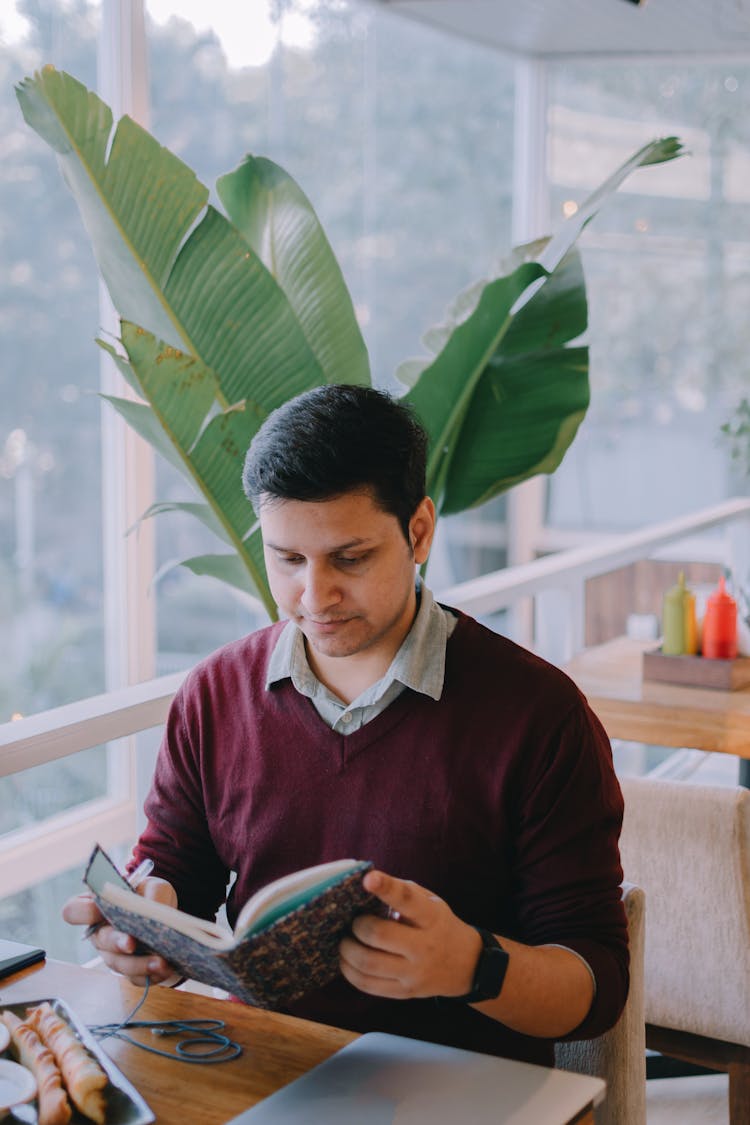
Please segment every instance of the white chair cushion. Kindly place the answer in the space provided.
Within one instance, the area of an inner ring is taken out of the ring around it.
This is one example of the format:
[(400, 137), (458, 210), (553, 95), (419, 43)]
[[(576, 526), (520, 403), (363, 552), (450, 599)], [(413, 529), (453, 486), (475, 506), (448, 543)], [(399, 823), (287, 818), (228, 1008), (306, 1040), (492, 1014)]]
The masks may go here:
[(645, 1014), (647, 1023), (750, 1046), (750, 791), (739, 787), (704, 786), (642, 777), (621, 779), (625, 802), (625, 816), (620, 845), (625, 877), (644, 888), (648, 904), (645, 962)]

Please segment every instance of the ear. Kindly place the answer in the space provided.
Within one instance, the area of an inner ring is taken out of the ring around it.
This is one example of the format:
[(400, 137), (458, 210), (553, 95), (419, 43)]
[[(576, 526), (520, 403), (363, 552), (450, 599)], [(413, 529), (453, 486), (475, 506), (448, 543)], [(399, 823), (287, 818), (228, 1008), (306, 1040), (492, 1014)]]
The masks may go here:
[(436, 518), (435, 508), (433, 502), (429, 497), (425, 497), (417, 507), (409, 523), (409, 537), (415, 562), (420, 565), (427, 560), (435, 532)]

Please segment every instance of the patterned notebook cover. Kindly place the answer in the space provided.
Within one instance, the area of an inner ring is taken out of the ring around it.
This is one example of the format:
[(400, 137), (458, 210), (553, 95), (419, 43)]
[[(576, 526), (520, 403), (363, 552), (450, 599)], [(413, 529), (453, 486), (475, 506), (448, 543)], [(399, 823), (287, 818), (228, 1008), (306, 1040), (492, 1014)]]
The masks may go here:
[[(224, 989), (245, 1002), (262, 1008), (275, 1008), (299, 998), (305, 993), (329, 983), (338, 973), (338, 947), (356, 915), (363, 913), (385, 914), (383, 904), (362, 887), (362, 876), (374, 865), (364, 861), (343, 875), (340, 880), (266, 928), (239, 941), (229, 949), (221, 950), (209, 947), (161, 922), (107, 901), (93, 891), (93, 896), (103, 915), (116, 927), (134, 936), (145, 946), (164, 957), (184, 976)], [(87, 865), (87, 873), (99, 850), (97, 845)]]

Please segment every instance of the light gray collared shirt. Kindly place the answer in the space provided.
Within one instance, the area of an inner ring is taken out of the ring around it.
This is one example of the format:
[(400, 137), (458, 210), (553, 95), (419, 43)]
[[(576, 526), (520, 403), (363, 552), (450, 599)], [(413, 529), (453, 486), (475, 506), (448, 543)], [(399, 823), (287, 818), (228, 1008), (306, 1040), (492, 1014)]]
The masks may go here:
[(420, 582), (418, 586), (419, 607), (413, 625), (383, 677), (364, 691), (348, 705), (343, 702), (317, 679), (309, 665), (306, 654), (303, 634), (291, 620), (282, 631), (270, 659), (267, 672), (266, 688), (283, 679), (290, 678), (296, 690), (311, 700), (322, 719), (336, 732), (345, 735), (353, 733), (386, 709), (406, 687), (438, 700), (442, 694), (447, 641), (457, 623), (457, 617), (439, 605), (427, 587)]

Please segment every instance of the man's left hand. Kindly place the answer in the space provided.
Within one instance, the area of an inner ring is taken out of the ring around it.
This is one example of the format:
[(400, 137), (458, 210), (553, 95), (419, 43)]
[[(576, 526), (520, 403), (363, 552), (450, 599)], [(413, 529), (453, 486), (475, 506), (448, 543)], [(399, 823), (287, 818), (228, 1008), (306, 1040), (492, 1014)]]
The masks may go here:
[(340, 946), (341, 972), (352, 985), (368, 994), (394, 999), (421, 998), (436, 996), (460, 996), (470, 991), (482, 941), (476, 929), (460, 920), (442, 899), (415, 883), (394, 878), (379, 871), (370, 871), (364, 878), (364, 887), (389, 907), (389, 919), (362, 914), (353, 921), (352, 936), (344, 938)]

